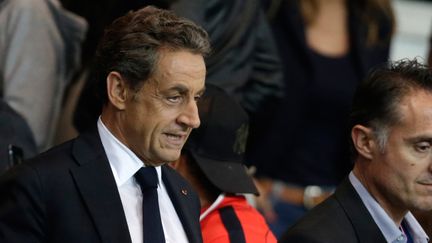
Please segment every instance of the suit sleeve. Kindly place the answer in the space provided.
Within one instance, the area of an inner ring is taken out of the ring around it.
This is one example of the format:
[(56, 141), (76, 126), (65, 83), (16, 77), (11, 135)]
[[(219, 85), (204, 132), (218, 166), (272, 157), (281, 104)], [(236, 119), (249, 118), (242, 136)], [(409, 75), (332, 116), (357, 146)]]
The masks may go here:
[(35, 170), (25, 165), (21, 165), (13, 169), (1, 178), (0, 183), (0, 242), (15, 243), (34, 243), (45, 242), (44, 237), (45, 208), (43, 202), (41, 182)]

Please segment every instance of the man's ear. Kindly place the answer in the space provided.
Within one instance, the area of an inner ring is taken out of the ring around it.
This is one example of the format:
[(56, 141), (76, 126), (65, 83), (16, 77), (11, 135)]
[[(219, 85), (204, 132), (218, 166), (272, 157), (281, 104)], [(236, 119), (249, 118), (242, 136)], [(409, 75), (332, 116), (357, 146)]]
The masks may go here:
[(111, 104), (120, 110), (124, 110), (125, 108), (125, 104), (127, 100), (128, 87), (125, 80), (123, 78), (120, 73), (113, 71), (108, 74), (106, 81), (107, 83), (107, 90), (108, 98)]
[(353, 144), (357, 152), (362, 156), (368, 159), (372, 159), (375, 151), (378, 148), (372, 129), (361, 125), (356, 125), (352, 128), (351, 132), (351, 136)]

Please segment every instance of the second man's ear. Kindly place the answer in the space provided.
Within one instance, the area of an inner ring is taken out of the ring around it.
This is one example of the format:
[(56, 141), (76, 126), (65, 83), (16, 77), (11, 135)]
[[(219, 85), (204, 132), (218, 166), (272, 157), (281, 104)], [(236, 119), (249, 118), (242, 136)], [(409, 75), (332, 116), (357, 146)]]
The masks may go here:
[(376, 150), (378, 147), (372, 129), (361, 125), (356, 125), (352, 128), (351, 133), (351, 138), (354, 146), (358, 154), (368, 159), (372, 159)]
[(118, 109), (120, 110), (124, 110), (125, 108), (125, 104), (127, 100), (128, 92), (128, 87), (125, 80), (123, 78), (120, 73), (113, 71), (108, 74), (106, 81), (107, 83), (107, 91), (109, 102)]

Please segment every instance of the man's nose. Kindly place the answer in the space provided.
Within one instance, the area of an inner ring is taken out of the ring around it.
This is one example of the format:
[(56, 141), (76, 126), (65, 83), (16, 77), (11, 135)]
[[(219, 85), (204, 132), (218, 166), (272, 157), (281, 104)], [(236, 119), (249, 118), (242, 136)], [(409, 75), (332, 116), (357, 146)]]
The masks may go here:
[(194, 128), (198, 128), (200, 124), (199, 114), (198, 112), (198, 108), (197, 104), (195, 100), (192, 100), (188, 102), (183, 111), (180, 115), (178, 119), (180, 123), (187, 125), (189, 127)]

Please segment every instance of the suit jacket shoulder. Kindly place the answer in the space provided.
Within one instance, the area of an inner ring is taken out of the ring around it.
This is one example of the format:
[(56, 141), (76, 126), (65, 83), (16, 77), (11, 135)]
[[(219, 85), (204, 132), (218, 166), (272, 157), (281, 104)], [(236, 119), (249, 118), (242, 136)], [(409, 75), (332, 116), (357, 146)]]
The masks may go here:
[(95, 243), (100, 242), (131, 242), (130, 237), (119, 194), (112, 173), (97, 132), (93, 131), (92, 133), (82, 135), (77, 138), (43, 153), (15, 168), (0, 180), (0, 242), (16, 243), (21, 242), (62, 242), (66, 243), (81, 242)]
[(289, 229), (281, 238), (280, 242), (319, 243), (332, 243), (337, 242), (352, 243), (356, 242), (363, 243), (379, 243), (386, 242), (381, 232), (349, 181), (345, 180), (338, 188), (334, 195), (329, 198), (306, 214), (301, 220)]

